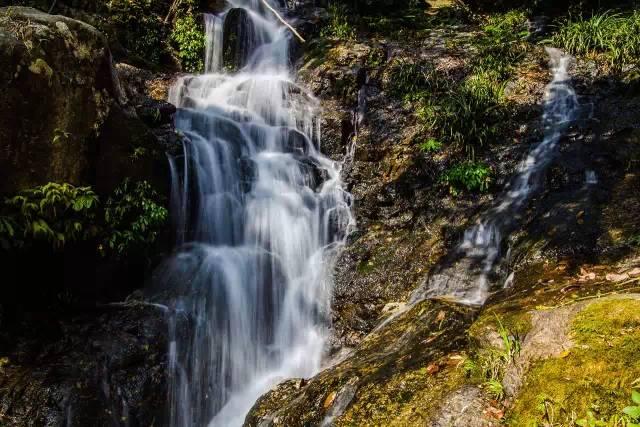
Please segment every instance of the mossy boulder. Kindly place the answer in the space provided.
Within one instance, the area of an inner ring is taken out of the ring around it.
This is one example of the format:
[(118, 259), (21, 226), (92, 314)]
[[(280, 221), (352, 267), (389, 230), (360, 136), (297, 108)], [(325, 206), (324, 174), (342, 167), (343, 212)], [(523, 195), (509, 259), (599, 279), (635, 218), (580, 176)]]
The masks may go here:
[(98, 30), (88, 24), (62, 16), (50, 15), (32, 8), (20, 7), (0, 8), (0, 90), (4, 96), (0, 107), (0, 168), (3, 172), (3, 179), (0, 183), (0, 193), (8, 194), (50, 182), (64, 182), (76, 185), (96, 185), (98, 180), (101, 194), (110, 191), (132, 170), (137, 174), (134, 178), (149, 179), (158, 169), (157, 165), (137, 163), (135, 168), (131, 168), (132, 161), (143, 152), (150, 152), (156, 142), (154, 136), (138, 117), (134, 109), (128, 106), (114, 67), (106, 39)]
[(87, 182), (92, 170), (92, 158), (97, 148), (92, 140), (109, 114), (111, 106), (119, 97), (119, 87), (112, 68), (110, 54), (103, 36), (91, 26), (62, 16), (49, 15), (31, 8), (10, 7), (0, 9), (0, 76), (3, 101), (0, 105), (0, 168), (3, 172), (0, 192), (11, 192), (51, 181), (79, 184)]
[(608, 420), (622, 415), (622, 411), (630, 402), (631, 391), (640, 377), (640, 300), (638, 295), (630, 294), (599, 300), (593, 300), (588, 304), (577, 304), (578, 312), (573, 315), (567, 325), (569, 341), (566, 350), (552, 357), (534, 362), (526, 374), (508, 417), (508, 425), (542, 425), (552, 413), (556, 422), (567, 425), (577, 418), (586, 418), (588, 411), (593, 411), (598, 419)]

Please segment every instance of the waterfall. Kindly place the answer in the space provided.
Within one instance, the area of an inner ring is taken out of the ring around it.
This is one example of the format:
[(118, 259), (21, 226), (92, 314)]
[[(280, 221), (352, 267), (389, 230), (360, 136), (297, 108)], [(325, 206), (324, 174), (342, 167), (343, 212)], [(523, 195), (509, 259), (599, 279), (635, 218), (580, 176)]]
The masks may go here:
[(456, 261), (430, 276), (423, 285), (415, 291), (412, 300), (417, 301), (428, 297), (447, 296), (469, 305), (482, 305), (488, 297), (490, 289), (490, 278), (501, 255), (501, 247), (504, 237), (517, 225), (518, 215), (531, 196), (538, 190), (543, 175), (552, 158), (559, 141), (576, 117), (578, 109), (577, 95), (571, 85), (568, 69), (572, 58), (553, 48), (547, 48), (553, 76), (552, 81), (546, 86), (543, 121), (544, 129), (544, 139), (532, 149), (518, 167), (516, 173), (494, 207), (487, 212), (474, 226), (465, 231), (462, 241), (457, 248)]
[[(232, 1), (222, 14), (206, 16), (206, 74), (181, 77), (170, 90), (170, 101), (177, 106), (176, 127), (185, 137), (183, 153), (169, 159), (173, 176), (171, 210), (179, 246), (175, 254), (156, 271), (154, 283), (158, 297), (169, 309), (169, 423), (173, 426), (239, 426), (256, 399), (284, 378), (313, 376), (320, 368), (329, 320), (333, 262), (353, 224), (349, 194), (343, 190), (340, 177), (341, 165), (320, 154), (319, 102), (295, 82), (289, 64), (290, 34), (258, 0)], [(228, 51), (240, 67), (234, 74), (221, 73)], [(226, 45), (228, 28), (235, 31), (234, 46)], [(235, 16), (238, 29), (225, 22)]]

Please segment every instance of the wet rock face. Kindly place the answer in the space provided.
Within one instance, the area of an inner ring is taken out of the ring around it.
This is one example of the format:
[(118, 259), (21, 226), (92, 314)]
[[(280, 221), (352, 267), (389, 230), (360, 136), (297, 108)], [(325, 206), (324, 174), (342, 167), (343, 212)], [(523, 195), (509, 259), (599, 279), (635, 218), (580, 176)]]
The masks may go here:
[(225, 67), (231, 70), (238, 70), (244, 66), (255, 48), (250, 41), (256, 39), (252, 35), (255, 31), (251, 20), (248, 18), (247, 13), (244, 9), (234, 8), (229, 11), (224, 23), (223, 34), (223, 63)]
[(12, 338), (10, 348), (4, 340), (0, 340), (2, 354), (6, 356), (0, 370), (0, 424), (10, 426), (78, 426), (140, 426), (163, 425), (166, 390), (165, 378), (166, 354), (165, 324), (162, 312), (154, 307), (132, 305), (108, 308), (98, 317), (94, 313), (77, 316), (57, 322), (41, 322), (38, 330), (25, 331), (21, 338)]
[(91, 26), (62, 16), (49, 15), (30, 8), (10, 7), (0, 9), (0, 90), (3, 94), (3, 101), (0, 107), (0, 167), (5, 177), (0, 184), (0, 192), (9, 192), (51, 181), (69, 182), (75, 184), (86, 182), (91, 172), (91, 155), (97, 148), (89, 141), (108, 115), (112, 103), (121, 96), (117, 79), (112, 69), (110, 54), (103, 36)]
[(393, 318), (385, 327), (370, 334), (347, 359), (327, 369), (308, 381), (300, 380), (289, 380), (259, 399), (246, 418), (245, 426), (357, 425), (365, 426), (392, 425), (430, 425), (429, 421), (439, 408), (439, 400), (435, 396), (455, 390), (462, 380), (462, 373), (453, 369), (460, 361), (454, 353), (466, 344), (466, 330), (474, 314), (470, 309), (435, 301), (424, 301)]

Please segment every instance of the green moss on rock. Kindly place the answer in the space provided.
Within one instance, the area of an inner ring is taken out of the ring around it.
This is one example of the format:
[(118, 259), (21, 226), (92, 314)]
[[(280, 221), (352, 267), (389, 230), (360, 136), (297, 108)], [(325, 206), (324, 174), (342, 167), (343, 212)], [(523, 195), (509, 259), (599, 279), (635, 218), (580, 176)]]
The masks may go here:
[(607, 419), (612, 416), (621, 414), (624, 407), (628, 405), (630, 389), (640, 376), (640, 300), (635, 298), (605, 300), (592, 303), (576, 316), (571, 324), (572, 338), (575, 342), (575, 347), (557, 357), (538, 362), (529, 372), (508, 419), (508, 424), (515, 426), (531, 426), (544, 425), (552, 415), (556, 423), (566, 425), (592, 411), (600, 418)]

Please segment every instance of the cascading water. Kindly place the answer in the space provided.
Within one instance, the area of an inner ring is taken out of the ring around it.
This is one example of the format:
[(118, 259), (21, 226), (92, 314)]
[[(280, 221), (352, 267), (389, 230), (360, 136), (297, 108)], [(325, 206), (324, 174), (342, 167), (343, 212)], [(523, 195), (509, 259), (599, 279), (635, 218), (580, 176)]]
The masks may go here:
[[(319, 154), (319, 103), (294, 82), (290, 72), (288, 49), (290, 34), (258, 0), (232, 1), (228, 9), (218, 16), (206, 16), (207, 40), (207, 75), (182, 77), (171, 90), (170, 101), (178, 107), (176, 126), (186, 137), (183, 154), (169, 160), (174, 175), (172, 209), (181, 248), (155, 275), (170, 314), (169, 383), (170, 424), (174, 426), (240, 426), (248, 410), (259, 396), (285, 377), (309, 377), (319, 370), (323, 353), (330, 302), (332, 261), (353, 224), (349, 195), (341, 189), (340, 165)], [(232, 13), (243, 17), (238, 21), (250, 26), (235, 33), (235, 59), (240, 58), (244, 65), (236, 74), (222, 74), (224, 22)]]
[(544, 139), (528, 153), (527, 157), (521, 162), (514, 177), (505, 189), (497, 204), (480, 219), (477, 224), (466, 231), (462, 241), (458, 247), (455, 261), (429, 277), (421, 287), (412, 296), (412, 301), (418, 301), (428, 297), (445, 296), (451, 297), (460, 302), (472, 305), (481, 305), (488, 298), (490, 285), (490, 276), (499, 260), (504, 235), (510, 232), (517, 223), (519, 213), (529, 198), (539, 187), (542, 176), (550, 162), (559, 141), (575, 118), (578, 110), (578, 99), (571, 85), (568, 70), (572, 58), (564, 55), (558, 49), (548, 48), (553, 77), (546, 89), (543, 121), (544, 129)]

